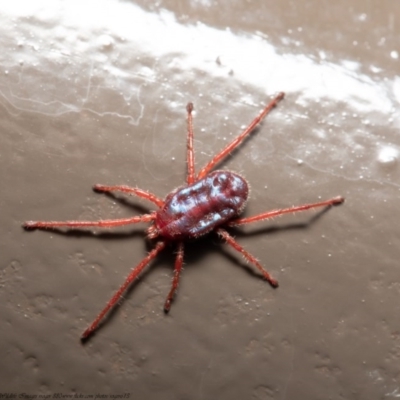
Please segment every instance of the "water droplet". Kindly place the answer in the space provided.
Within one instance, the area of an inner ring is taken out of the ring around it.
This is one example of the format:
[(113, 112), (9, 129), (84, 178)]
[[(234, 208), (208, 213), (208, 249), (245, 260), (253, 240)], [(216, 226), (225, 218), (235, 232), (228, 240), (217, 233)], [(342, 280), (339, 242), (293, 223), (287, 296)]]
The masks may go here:
[(367, 14), (363, 13), (358, 16), (358, 20), (363, 22), (367, 20)]
[(392, 59), (396, 59), (396, 61), (399, 57), (399, 53), (396, 51), (394, 50), (390, 52), (390, 56)]
[(386, 146), (382, 148), (381, 148), (378, 154), (378, 162), (383, 166), (391, 166), (395, 165), (398, 161), (399, 155), (399, 151), (396, 149), (390, 146)]
[(111, 36), (107, 35), (102, 35), (98, 38), (98, 42), (103, 50), (109, 50), (113, 48), (114, 42)]

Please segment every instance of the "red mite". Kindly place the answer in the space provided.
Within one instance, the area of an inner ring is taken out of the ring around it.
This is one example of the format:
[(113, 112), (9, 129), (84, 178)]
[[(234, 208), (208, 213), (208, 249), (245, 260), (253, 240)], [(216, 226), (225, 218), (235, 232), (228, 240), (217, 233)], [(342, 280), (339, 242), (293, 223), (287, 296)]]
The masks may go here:
[(165, 302), (164, 311), (168, 312), (178, 286), (183, 263), (184, 249), (184, 240), (194, 239), (215, 230), (228, 245), (243, 255), (246, 260), (255, 266), (273, 287), (277, 287), (278, 283), (262, 266), (256, 258), (239, 245), (226, 229), (232, 227), (264, 220), (284, 214), (307, 210), (313, 208), (337, 205), (344, 202), (344, 197), (337, 197), (321, 202), (270, 211), (247, 218), (238, 218), (245, 207), (249, 192), (248, 185), (245, 179), (236, 173), (224, 170), (210, 171), (230, 154), (254, 129), (285, 95), (281, 91), (249, 125), (246, 129), (225, 148), (216, 155), (196, 175), (194, 161), (192, 103), (187, 104), (188, 123), (187, 146), (187, 164), (188, 170), (186, 184), (174, 190), (163, 200), (153, 194), (143, 190), (126, 186), (115, 186), (95, 185), (94, 190), (98, 192), (123, 192), (143, 198), (151, 202), (157, 207), (156, 211), (130, 218), (94, 221), (27, 221), (23, 226), (27, 229), (47, 229), (63, 227), (74, 228), (98, 227), (107, 228), (143, 222), (152, 222), (147, 232), (148, 239), (157, 239), (155, 246), (141, 262), (133, 268), (126, 279), (93, 322), (82, 334), (83, 340), (89, 337), (98, 327), (100, 322), (115, 305), (129, 286), (152, 260), (170, 243), (177, 244), (177, 252), (171, 289)]

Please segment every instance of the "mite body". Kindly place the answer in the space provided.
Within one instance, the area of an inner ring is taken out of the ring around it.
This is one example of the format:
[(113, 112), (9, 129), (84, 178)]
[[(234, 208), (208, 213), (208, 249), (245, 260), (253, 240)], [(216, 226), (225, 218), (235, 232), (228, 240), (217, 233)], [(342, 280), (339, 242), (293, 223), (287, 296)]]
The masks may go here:
[(177, 240), (197, 238), (210, 232), (240, 214), (244, 208), (249, 194), (248, 185), (244, 178), (237, 174), (229, 171), (217, 170), (190, 185), (179, 187), (167, 196), (163, 207), (156, 212), (155, 224), (148, 229), (148, 237), (153, 238), (160, 236), (168, 240)]

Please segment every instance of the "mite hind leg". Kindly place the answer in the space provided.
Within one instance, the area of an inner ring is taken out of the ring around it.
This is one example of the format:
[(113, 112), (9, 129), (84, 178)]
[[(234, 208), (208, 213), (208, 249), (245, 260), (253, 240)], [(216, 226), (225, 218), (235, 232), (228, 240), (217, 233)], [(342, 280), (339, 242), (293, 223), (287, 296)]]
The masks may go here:
[(261, 273), (266, 280), (274, 287), (278, 287), (278, 281), (273, 278), (264, 267), (260, 264), (256, 258), (247, 251), (225, 230), (220, 228), (217, 232), (226, 242), (229, 245), (234, 249), (244, 256), (245, 259), (252, 264), (257, 267), (257, 268)]
[(165, 312), (168, 313), (170, 309), (172, 301), (176, 293), (177, 289), (179, 285), (180, 276), (182, 269), (183, 265), (184, 247), (183, 243), (181, 241), (178, 245), (178, 250), (176, 256), (174, 271), (174, 274), (170, 291), (165, 302), (164, 309)]
[(226, 147), (212, 158), (205, 167), (201, 169), (198, 175), (198, 179), (204, 178), (214, 167), (214, 166), (220, 162), (230, 154), (236, 147), (240, 145), (243, 141), (254, 129), (278, 103), (278, 102), (284, 98), (284, 93), (280, 92), (275, 98), (271, 100), (258, 116), (249, 124), (247, 128)]

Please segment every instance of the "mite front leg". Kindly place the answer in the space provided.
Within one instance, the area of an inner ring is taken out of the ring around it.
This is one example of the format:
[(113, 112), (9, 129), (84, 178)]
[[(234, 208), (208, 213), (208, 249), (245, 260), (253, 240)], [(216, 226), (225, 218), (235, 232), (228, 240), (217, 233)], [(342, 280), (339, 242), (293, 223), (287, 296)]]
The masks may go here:
[(149, 222), (154, 220), (157, 214), (153, 213), (151, 214), (146, 214), (129, 218), (119, 219), (106, 220), (94, 221), (28, 221), (23, 224), (23, 228), (28, 230), (37, 229), (47, 229), (67, 227), (70, 228), (83, 228), (92, 227), (107, 228), (126, 225), (139, 223), (142, 222)]
[(88, 338), (97, 328), (99, 324), (103, 319), (107, 313), (111, 310), (120, 299), (123, 294), (129, 286), (138, 276), (149, 263), (151, 261), (166, 247), (166, 243), (161, 241), (156, 244), (155, 248), (137, 265), (137, 266), (133, 268), (128, 276), (124, 282), (111, 298), (104, 308), (89, 327), (82, 333), (81, 339), (84, 340)]

